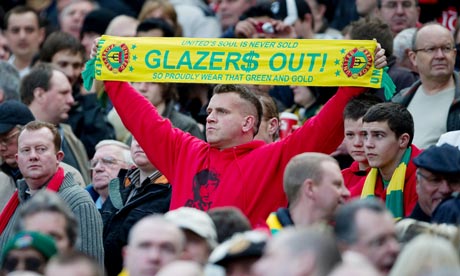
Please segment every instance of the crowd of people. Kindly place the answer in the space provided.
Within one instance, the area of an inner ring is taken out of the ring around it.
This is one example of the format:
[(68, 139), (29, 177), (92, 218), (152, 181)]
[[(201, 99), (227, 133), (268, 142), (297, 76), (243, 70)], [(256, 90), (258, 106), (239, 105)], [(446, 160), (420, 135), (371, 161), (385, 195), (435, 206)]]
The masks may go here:
[[(448, 0), (97, 0), (4, 0), (0, 5), (0, 20), (4, 23), (0, 31), (0, 276), (15, 272), (21, 275), (125, 275), (136, 276), (159, 275), (228, 276), (295, 275), (460, 275), (460, 148), (460, 82), (458, 72), (457, 51), (460, 47), (460, 2)], [(109, 81), (95, 81), (91, 89), (84, 89), (82, 78), (85, 62), (96, 56), (99, 37), (104, 34), (122, 37), (178, 37), (256, 39), (320, 39), (377, 40), (378, 46), (374, 53), (374, 68), (386, 70), (395, 85), (395, 92), (357, 87), (280, 86), (247, 84), (197, 84)], [(281, 112), (292, 114), (299, 121), (292, 132), (280, 138)], [(274, 33), (261, 27), (267, 21), (274, 27)]]

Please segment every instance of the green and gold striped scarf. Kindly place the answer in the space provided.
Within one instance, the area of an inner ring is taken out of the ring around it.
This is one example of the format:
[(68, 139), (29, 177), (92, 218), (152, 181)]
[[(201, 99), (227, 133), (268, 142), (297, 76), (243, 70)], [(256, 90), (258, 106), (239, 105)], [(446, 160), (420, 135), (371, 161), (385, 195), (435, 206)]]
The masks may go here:
[[(403, 203), (404, 202), (403, 195), (405, 180), (405, 176), (407, 167), (410, 160), (411, 152), (411, 147), (408, 147), (404, 153), (401, 162), (395, 170), (392, 176), (386, 192), (386, 207), (391, 211), (397, 221), (402, 218), (404, 214), (404, 210)], [(361, 194), (361, 198), (374, 197), (375, 195), (375, 187), (379, 173), (378, 168), (372, 168), (368, 174), (365, 181), (363, 189)]]

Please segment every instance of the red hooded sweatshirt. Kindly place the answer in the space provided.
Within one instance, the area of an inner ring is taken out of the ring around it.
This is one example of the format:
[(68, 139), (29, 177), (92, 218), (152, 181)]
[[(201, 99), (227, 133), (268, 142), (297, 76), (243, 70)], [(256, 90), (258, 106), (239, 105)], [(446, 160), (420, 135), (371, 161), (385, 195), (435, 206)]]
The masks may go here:
[(288, 162), (293, 156), (305, 152), (322, 152), (328, 154), (334, 151), (343, 139), (343, 119), (342, 114), (344, 107), (350, 98), (365, 91), (365, 88), (340, 88), (335, 96), (331, 98), (318, 115), (305, 122), (303, 126), (283, 140), (266, 145), (263, 141), (255, 141), (222, 150), (212, 147), (206, 142), (196, 138), (172, 126), (168, 120), (161, 117), (151, 103), (135, 90), (129, 83), (123, 82), (105, 81), (105, 88), (123, 123), (136, 139), (154, 166), (164, 174), (173, 186), (171, 204), (171, 209), (187, 206), (194, 207), (205, 211), (213, 207), (226, 206), (235, 206), (241, 209), (254, 226), (265, 225), (265, 220), (271, 212), (288, 204), (283, 189), (283, 172)]

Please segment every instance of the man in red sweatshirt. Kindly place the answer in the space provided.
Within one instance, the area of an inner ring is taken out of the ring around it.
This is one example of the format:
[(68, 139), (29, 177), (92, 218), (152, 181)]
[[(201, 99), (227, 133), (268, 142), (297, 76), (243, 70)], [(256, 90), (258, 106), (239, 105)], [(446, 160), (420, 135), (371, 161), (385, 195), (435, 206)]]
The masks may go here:
[[(265, 219), (271, 212), (279, 207), (288, 205), (283, 191), (282, 180), (284, 168), (292, 157), (303, 152), (317, 152), (332, 153), (343, 140), (343, 126), (342, 111), (350, 98), (367, 90), (362, 88), (340, 88), (336, 95), (326, 104), (318, 115), (312, 118), (292, 134), (279, 142), (268, 144), (262, 141), (253, 140), (259, 128), (262, 108), (258, 98), (242, 85), (219, 85), (215, 87), (214, 92), (207, 109), (206, 131), (207, 143), (173, 127), (169, 121), (162, 118), (153, 106), (128, 83), (111, 81), (105, 81), (106, 91), (124, 124), (137, 140), (151, 161), (170, 181), (173, 186), (171, 204), (171, 210), (183, 206), (188, 206), (207, 210), (214, 207), (225, 206), (235, 206), (241, 209), (254, 226), (265, 225)], [(382, 51), (378, 51), (375, 64), (381, 68), (387, 63)]]

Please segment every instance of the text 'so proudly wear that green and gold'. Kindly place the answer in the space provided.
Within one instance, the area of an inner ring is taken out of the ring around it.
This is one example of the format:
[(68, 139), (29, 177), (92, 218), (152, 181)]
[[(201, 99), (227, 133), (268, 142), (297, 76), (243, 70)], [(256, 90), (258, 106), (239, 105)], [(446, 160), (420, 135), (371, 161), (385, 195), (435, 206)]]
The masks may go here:
[(375, 41), (366, 40), (254, 39), (210, 39), (188, 38), (135, 38), (102, 36), (98, 45), (98, 53), (94, 61), (94, 72), (97, 80), (115, 80), (135, 82), (216, 83), (220, 84), (229, 83), (271, 85), (329, 86), (358, 86), (376, 88), (381, 87), (383, 69), (374, 69), (374, 51), (377, 45)]

